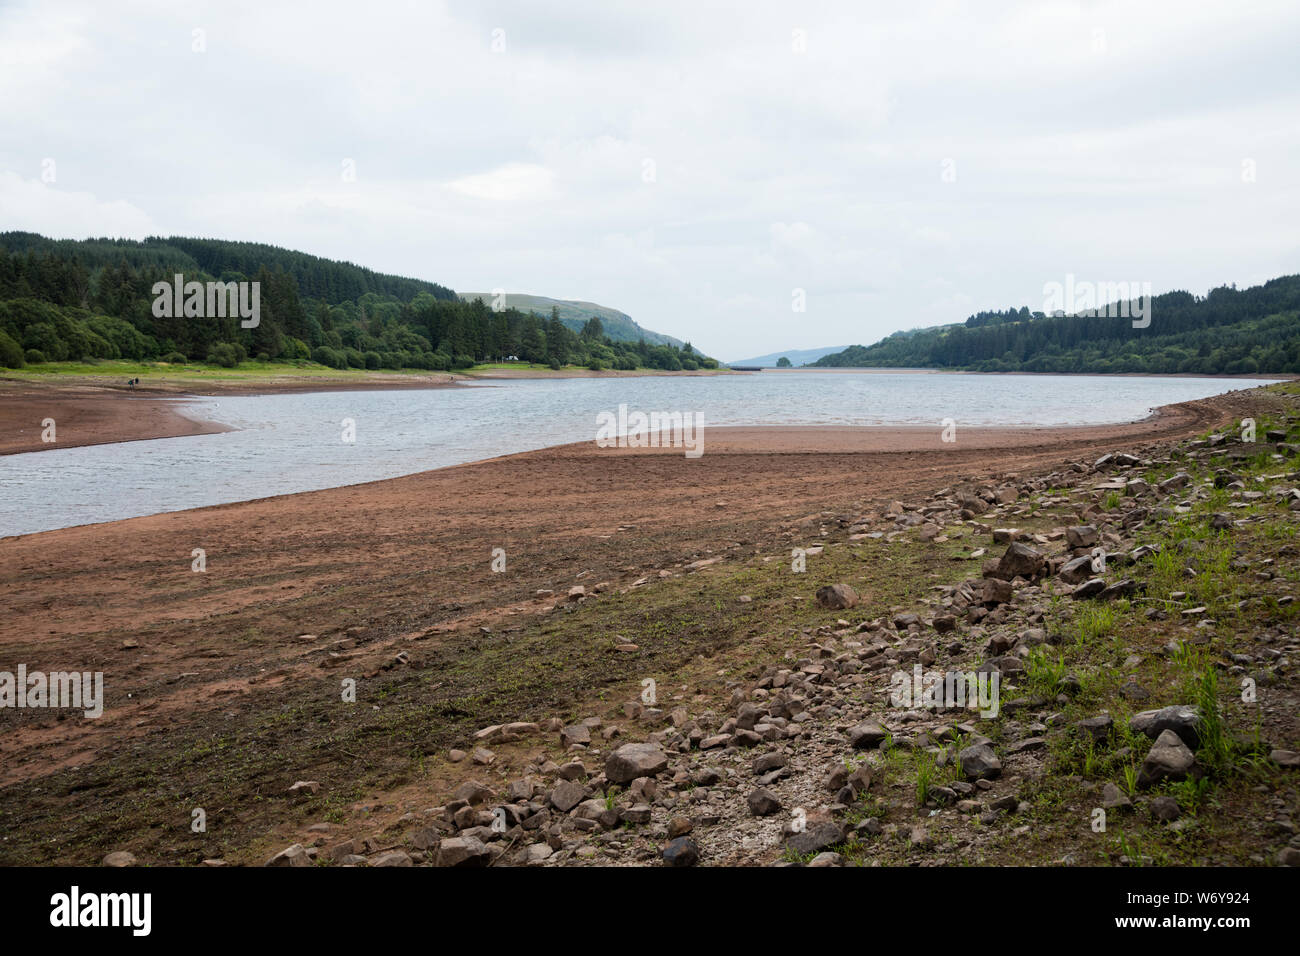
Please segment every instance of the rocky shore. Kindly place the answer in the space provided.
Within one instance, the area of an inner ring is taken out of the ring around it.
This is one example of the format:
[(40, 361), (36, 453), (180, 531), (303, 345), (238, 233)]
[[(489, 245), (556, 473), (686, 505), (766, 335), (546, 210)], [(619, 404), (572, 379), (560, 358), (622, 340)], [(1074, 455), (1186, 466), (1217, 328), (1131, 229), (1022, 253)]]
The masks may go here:
[[(1291, 412), (1253, 429), (1247, 424), (1138, 455), (1119, 450), (1036, 475), (944, 488), (921, 502), (896, 501), (878, 512), (813, 515), (803, 526), (812, 540), (758, 560), (769, 565), (815, 563), (830, 548), (939, 549), (966, 572), (911, 607), (886, 610), (873, 600), (869, 573), (806, 593), (807, 606), (841, 615), (831, 622), (797, 629), (802, 649), (727, 684), (728, 696), (641, 694), (578, 720), (523, 721), (484, 727), (447, 759), (466, 769), (439, 805), (408, 812), (382, 837), (318, 838), (277, 852), (268, 865), (794, 865), (1012, 863), (1078, 865), (1168, 862), (1300, 864), (1300, 836), (1295, 832), (1297, 751), (1297, 531), (1300, 519), (1300, 415)], [(899, 702), (897, 689), (923, 673), (997, 679), (996, 717), (949, 699)], [(519, 771), (502, 779), (494, 750), (523, 742), (537, 751)], [(1229, 820), (1211, 810), (1254, 799), (1252, 815)], [(705, 561), (696, 573), (729, 573)]]

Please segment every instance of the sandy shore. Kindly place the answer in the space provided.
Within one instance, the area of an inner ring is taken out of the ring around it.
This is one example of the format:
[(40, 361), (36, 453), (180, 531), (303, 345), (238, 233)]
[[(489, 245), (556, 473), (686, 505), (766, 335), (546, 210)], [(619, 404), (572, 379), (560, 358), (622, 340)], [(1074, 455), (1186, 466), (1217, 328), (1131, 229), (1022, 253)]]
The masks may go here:
[[(176, 396), (89, 386), (29, 386), (7, 383), (0, 391), (0, 455), (14, 454), (88, 445), (217, 433), (230, 430), (225, 425), (191, 419), (181, 412), (185, 400)], [(54, 419), (54, 442), (43, 441), (46, 419)]]

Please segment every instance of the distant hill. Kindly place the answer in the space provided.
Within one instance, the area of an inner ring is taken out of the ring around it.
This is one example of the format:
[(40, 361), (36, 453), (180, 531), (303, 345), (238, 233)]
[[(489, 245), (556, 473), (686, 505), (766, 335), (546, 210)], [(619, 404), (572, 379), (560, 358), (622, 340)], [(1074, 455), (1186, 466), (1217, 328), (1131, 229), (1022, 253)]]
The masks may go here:
[(816, 367), (942, 368), (1000, 372), (1013, 371), (1070, 373), (1241, 374), (1300, 373), (1300, 275), (1284, 276), (1250, 288), (1218, 287), (1201, 298), (1180, 290), (1151, 297), (1149, 314), (1137, 324), (1113, 303), (1102, 304), (1095, 312), (1050, 316), (1023, 307), (975, 314), (962, 323), (896, 333), (869, 346), (855, 345), (815, 360)]
[[(636, 342), (643, 338), (649, 345), (666, 344), (679, 347), (684, 343), (679, 339), (643, 328), (626, 314), (611, 308), (590, 302), (555, 299), (543, 296), (518, 293), (505, 293), (505, 306), (525, 312), (537, 312), (545, 317), (549, 317), (552, 307), (558, 307), (561, 322), (572, 331), (578, 332), (593, 315), (601, 320), (605, 334), (613, 341)], [(458, 295), (464, 301), (480, 299), (491, 306), (494, 297), (493, 293), (463, 292)]]
[(732, 365), (756, 366), (765, 367), (776, 367), (777, 361), (782, 357), (788, 358), (794, 367), (812, 363), (826, 355), (840, 352), (847, 346), (836, 346), (811, 349), (793, 349), (771, 353), (753, 358), (739, 359), (733, 360), (725, 364)]

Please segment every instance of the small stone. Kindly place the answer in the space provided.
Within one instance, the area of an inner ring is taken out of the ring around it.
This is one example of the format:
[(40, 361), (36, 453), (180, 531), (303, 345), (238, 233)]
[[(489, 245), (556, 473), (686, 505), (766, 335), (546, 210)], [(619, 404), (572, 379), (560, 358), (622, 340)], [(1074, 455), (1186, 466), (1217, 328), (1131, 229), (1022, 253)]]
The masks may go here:
[(958, 762), (963, 776), (969, 780), (993, 779), (999, 776), (1002, 768), (1000, 761), (989, 744), (983, 743), (964, 748), (958, 755)]
[(856, 749), (870, 749), (876, 747), (889, 735), (879, 724), (873, 721), (869, 721), (850, 728), (848, 735), (850, 744)]
[(1295, 769), (1300, 768), (1300, 752), (1280, 749), (1275, 749), (1270, 752), (1270, 759), (1281, 767), (1288, 769)]
[(688, 867), (693, 866), (699, 861), (699, 853), (698, 848), (694, 840), (686, 836), (681, 836), (670, 841), (664, 848), (661, 854), (662, 858), (667, 865), (675, 867)]
[(838, 867), (844, 865), (844, 858), (841, 854), (829, 851), (820, 853), (809, 862), (806, 866), (819, 868), (826, 867)]
[(1199, 713), (1195, 707), (1188, 705), (1173, 705), (1162, 709), (1142, 712), (1133, 716), (1130, 721), (1130, 727), (1134, 732), (1141, 733), (1152, 739), (1156, 739), (1166, 730), (1173, 730), (1188, 747), (1194, 749), (1199, 746), (1199, 737), (1198, 728), (1200, 721)]
[(1181, 780), (1186, 778), (1194, 765), (1195, 758), (1193, 753), (1173, 730), (1166, 729), (1159, 736), (1144, 760), (1139, 771), (1138, 785), (1144, 788), (1149, 787), (1164, 780)]
[(1177, 799), (1169, 796), (1158, 796), (1151, 800), (1149, 806), (1152, 816), (1155, 820), (1163, 822), (1171, 822), (1176, 820), (1182, 815)]
[(786, 847), (801, 856), (815, 853), (819, 853), (843, 842), (845, 836), (839, 825), (831, 822), (824, 822), (808, 826), (804, 831), (790, 835), (786, 841)]
[(1114, 782), (1108, 782), (1103, 786), (1102, 797), (1102, 805), (1104, 809), (1127, 809), (1132, 807), (1132, 801)]
[(558, 810), (563, 813), (567, 813), (588, 797), (589, 793), (588, 788), (574, 781), (562, 780), (552, 791), (549, 798), (550, 803)]
[(779, 812), (782, 807), (780, 801), (770, 790), (760, 789), (751, 793), (746, 799), (750, 812), (755, 816), (768, 816)]
[(682, 816), (675, 816), (669, 822), (667, 828), (667, 834), (670, 839), (675, 839), (690, 833), (693, 829), (693, 823), (689, 818)]
[(311, 866), (311, 860), (303, 846), (296, 843), (281, 851), (271, 858), (265, 865), (269, 867), (304, 867)]
[(858, 603), (859, 597), (853, 588), (846, 584), (834, 584), (819, 589), (816, 593), (817, 601), (824, 607), (834, 610), (841, 610), (854, 607)]

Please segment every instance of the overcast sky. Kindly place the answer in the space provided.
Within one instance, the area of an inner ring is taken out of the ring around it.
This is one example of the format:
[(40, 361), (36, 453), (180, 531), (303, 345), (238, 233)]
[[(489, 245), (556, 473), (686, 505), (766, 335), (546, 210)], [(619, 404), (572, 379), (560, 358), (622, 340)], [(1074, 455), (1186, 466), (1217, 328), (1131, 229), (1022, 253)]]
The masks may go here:
[(0, 226), (60, 237), (194, 235), (267, 242), (472, 291), (504, 290), (600, 302), (725, 360), (778, 350), (870, 342), (897, 330), (960, 320), (979, 309), (1042, 304), (1047, 281), (1149, 281), (1155, 291), (1253, 284), (1300, 268), (1300, 4), (1289, 2), (754, 2), (417, 2), (201, 2), (0, 2)]

